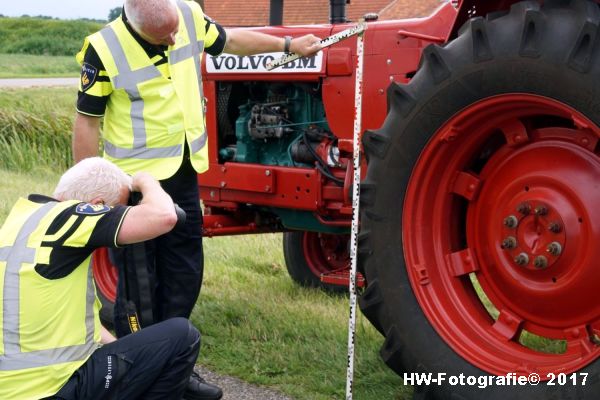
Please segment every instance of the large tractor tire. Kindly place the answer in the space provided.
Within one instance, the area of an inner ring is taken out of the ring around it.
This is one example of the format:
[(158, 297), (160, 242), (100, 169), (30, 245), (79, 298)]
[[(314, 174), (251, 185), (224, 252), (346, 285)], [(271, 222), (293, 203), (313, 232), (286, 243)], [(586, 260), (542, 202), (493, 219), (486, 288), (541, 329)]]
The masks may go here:
[[(381, 129), (364, 135), (363, 142), (368, 159), (368, 174), (361, 187), (362, 226), (359, 241), (359, 267), (365, 272), (368, 285), (360, 300), (361, 310), (386, 338), (380, 353), (384, 361), (403, 378), (405, 373), (446, 373), (445, 383), (415, 386), (415, 398), (440, 399), (598, 399), (600, 395), (600, 268), (600, 47), (599, 38), (600, 12), (597, 3), (583, 0), (564, 1), (546, 0), (543, 6), (533, 0), (514, 4), (509, 11), (472, 19), (462, 27), (457, 38), (444, 46), (429, 46), (424, 50), (420, 69), (408, 85), (392, 85), (388, 91), (389, 113)], [(507, 373), (542, 378), (540, 385), (479, 387), (448, 383), (448, 376), (474, 376), (492, 380)], [(559, 381), (550, 375), (562, 373)]]
[(92, 256), (92, 268), (96, 285), (96, 293), (101, 303), (100, 318), (103, 325), (108, 328), (112, 328), (114, 324), (114, 304), (116, 299), (118, 276), (118, 270), (111, 262), (107, 248), (100, 248), (95, 251)]
[(297, 283), (303, 286), (320, 288), (334, 292), (347, 291), (346, 287), (321, 282), (321, 275), (346, 269), (349, 264), (348, 235), (341, 235), (302, 231), (283, 233), (283, 250), (286, 267), (291, 278)]

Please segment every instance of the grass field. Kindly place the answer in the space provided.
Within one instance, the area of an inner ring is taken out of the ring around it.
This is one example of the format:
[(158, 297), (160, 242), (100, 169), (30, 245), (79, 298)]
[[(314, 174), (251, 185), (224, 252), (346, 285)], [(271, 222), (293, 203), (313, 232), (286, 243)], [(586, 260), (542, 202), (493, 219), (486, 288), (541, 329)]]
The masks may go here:
[[(213, 238), (205, 241), (206, 271), (207, 276), (200, 301), (193, 313), (192, 319), (204, 334), (204, 347), (199, 362), (222, 372), (238, 376), (247, 381), (277, 387), (298, 399), (344, 399), (347, 352), (347, 333), (348, 301), (346, 296), (330, 295), (319, 290), (302, 288), (294, 284), (288, 276), (283, 259), (280, 235), (256, 235), (258, 236)], [(356, 399), (409, 399), (409, 389), (402, 386), (400, 378), (391, 372), (378, 357), (382, 338), (362, 315), (358, 314), (354, 393)]]
[(45, 77), (77, 77), (80, 71), (80, 67), (76, 61), (74, 56), (51, 56), (23, 54), (12, 54), (0, 53), (0, 78), (22, 78)]
[(34, 192), (46, 194), (51, 194), (58, 180), (59, 174), (46, 171), (37, 173), (22, 173), (0, 169), (0, 182), (2, 182), (2, 188), (0, 191), (0, 226), (4, 221), (12, 206), (19, 197), (24, 196)]

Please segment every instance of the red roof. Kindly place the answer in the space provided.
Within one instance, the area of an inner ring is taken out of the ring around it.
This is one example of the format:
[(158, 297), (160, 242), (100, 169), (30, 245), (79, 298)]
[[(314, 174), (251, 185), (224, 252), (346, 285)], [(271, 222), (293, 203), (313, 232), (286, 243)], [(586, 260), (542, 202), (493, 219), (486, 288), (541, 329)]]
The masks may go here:
[(420, 17), (428, 16), (445, 1), (443, 0), (396, 0), (388, 4), (379, 14), (380, 20), (400, 19)]
[[(204, 12), (223, 26), (263, 26), (269, 24), (269, 10), (270, 0), (204, 0)], [(409, 18), (429, 15), (444, 0), (351, 0), (351, 3), (347, 5), (346, 16), (350, 21), (356, 21), (367, 13), (373, 12), (379, 14), (381, 19), (392, 19)], [(329, 22), (329, 0), (284, 0), (284, 10), (283, 21), (284, 25), (313, 24), (324, 24)]]

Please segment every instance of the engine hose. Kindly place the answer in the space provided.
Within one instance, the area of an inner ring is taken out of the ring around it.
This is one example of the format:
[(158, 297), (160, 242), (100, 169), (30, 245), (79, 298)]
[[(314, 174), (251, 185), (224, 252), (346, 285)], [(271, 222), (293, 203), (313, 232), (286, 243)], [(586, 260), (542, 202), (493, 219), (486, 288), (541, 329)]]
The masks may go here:
[(306, 144), (309, 151), (313, 156), (317, 162), (316, 167), (322, 174), (331, 180), (337, 185), (343, 187), (344, 183), (343, 179), (335, 177), (327, 165), (312, 147), (307, 137), (306, 130), (303, 133), (303, 139)]

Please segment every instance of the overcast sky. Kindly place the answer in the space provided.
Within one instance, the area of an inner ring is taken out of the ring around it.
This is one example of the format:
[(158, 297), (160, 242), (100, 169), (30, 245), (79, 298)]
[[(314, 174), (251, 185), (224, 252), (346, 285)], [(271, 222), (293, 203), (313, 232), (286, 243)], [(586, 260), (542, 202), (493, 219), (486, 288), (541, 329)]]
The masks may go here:
[(7, 16), (20, 16), (24, 14), (34, 16), (41, 15), (54, 17), (64, 19), (73, 19), (82, 18), (99, 19), (104, 20), (108, 18), (109, 11), (113, 8), (122, 6), (124, 0), (25, 0), (0, 0), (0, 14)]

